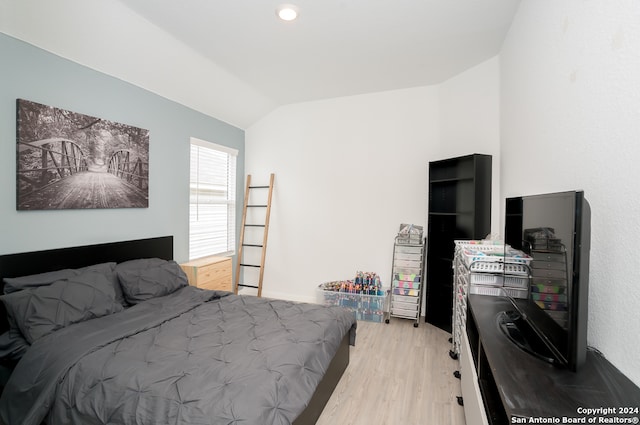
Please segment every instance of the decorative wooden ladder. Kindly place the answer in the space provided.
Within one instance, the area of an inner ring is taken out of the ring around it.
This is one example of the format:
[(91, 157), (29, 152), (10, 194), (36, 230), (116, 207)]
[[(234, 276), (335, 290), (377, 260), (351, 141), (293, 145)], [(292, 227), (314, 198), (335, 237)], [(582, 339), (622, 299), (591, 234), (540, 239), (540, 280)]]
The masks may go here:
[[(273, 187), (274, 185), (274, 173), (270, 175), (269, 185), (265, 186), (251, 186), (251, 175), (247, 175), (241, 228), (235, 277), (234, 292), (237, 294), (240, 287), (257, 288), (257, 297), (261, 297), (267, 244)], [(259, 268), (259, 277), (257, 285), (251, 284), (240, 283), (240, 275), (241, 267)], [(247, 224), (247, 212), (249, 208), (266, 208), (264, 224)], [(261, 244), (245, 243), (245, 228), (252, 227), (263, 228), (263, 236)], [(243, 255), (245, 247), (250, 248), (261, 248), (261, 257), (260, 264), (248, 264), (244, 262)], [(250, 192), (257, 189), (268, 189), (268, 196), (266, 204), (250, 204)]]

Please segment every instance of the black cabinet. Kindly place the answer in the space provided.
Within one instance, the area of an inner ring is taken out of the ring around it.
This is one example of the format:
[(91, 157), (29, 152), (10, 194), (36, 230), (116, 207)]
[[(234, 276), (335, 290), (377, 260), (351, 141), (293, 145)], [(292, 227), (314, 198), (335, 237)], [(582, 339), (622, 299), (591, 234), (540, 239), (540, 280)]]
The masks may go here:
[[(461, 383), (464, 400), (465, 415), (469, 425), (484, 423), (481, 412), (471, 410), (476, 394), (465, 392), (465, 388), (472, 388), (476, 380), (479, 391), (480, 407), (486, 414), (487, 423), (491, 425), (504, 425), (516, 423), (534, 423), (528, 418), (545, 418), (535, 423), (635, 423), (633, 418), (639, 415), (640, 388), (595, 350), (588, 350), (585, 363), (575, 372), (549, 363), (521, 349), (508, 338), (498, 326), (496, 318), (503, 312), (514, 308), (507, 298), (471, 294), (468, 298), (469, 309), (466, 326), (467, 343), (471, 355), (461, 355), (462, 379)], [(605, 407), (604, 411), (592, 410)]]
[(452, 308), (454, 239), (483, 239), (491, 230), (491, 165), (492, 159), (490, 155), (474, 154), (466, 156), (429, 162), (429, 201), (426, 288), (426, 306), (425, 317), (426, 321), (451, 333), (452, 319)]

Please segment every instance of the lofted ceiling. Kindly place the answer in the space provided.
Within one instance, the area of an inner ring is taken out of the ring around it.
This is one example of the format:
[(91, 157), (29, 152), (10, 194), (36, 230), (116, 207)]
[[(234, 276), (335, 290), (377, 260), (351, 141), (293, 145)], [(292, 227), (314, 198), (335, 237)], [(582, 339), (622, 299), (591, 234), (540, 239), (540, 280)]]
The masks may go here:
[(498, 54), (521, 0), (283, 0), (298, 6), (300, 17), (292, 22), (280, 21), (275, 14), (281, 0), (70, 0), (0, 0), (0, 31), (66, 58), (128, 82), (236, 126), (245, 129), (279, 106), (292, 103), (438, 84)]
[(335, 97), (437, 84), (497, 54), (521, 0), (284, 0), (296, 5), (300, 12), (298, 19), (289, 23), (276, 18), (276, 9), (282, 2), (275, 0), (122, 0), (123, 4), (151, 23), (169, 33), (245, 83), (277, 105)]

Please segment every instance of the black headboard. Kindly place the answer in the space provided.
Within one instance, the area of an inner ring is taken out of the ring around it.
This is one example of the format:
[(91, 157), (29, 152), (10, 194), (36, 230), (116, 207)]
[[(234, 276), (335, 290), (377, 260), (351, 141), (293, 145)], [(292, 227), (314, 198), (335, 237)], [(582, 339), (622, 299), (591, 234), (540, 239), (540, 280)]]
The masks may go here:
[[(16, 277), (69, 268), (77, 268), (107, 262), (121, 262), (133, 259), (155, 257), (169, 260), (173, 260), (173, 235), (152, 238), (90, 245), (4, 255), (0, 255), (0, 293), (3, 293), (3, 278)], [(4, 332), (7, 328), (5, 306), (0, 302), (0, 332)]]

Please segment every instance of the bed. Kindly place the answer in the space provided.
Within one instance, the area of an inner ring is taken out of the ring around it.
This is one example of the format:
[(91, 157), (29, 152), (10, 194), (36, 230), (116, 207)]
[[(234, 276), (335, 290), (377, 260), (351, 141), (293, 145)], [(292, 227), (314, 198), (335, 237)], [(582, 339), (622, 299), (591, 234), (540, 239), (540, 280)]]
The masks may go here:
[(355, 343), (356, 320), (353, 313), (341, 308), (237, 295), (228, 292), (203, 290), (188, 285), (184, 274), (173, 260), (173, 237), (153, 238), (0, 256), (0, 279), (3, 283), (0, 311), (2, 345), (0, 415), (2, 423), (27, 425), (79, 423), (86, 424), (186, 424), (303, 425), (315, 423), (349, 362), (349, 346)]

